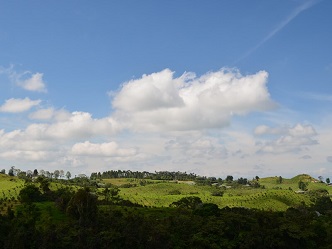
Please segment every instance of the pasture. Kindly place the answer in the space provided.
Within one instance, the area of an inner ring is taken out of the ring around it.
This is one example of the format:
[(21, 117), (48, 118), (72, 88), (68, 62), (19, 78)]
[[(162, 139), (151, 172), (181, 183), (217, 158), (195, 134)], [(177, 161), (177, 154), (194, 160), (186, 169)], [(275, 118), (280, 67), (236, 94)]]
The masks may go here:
[[(290, 207), (297, 207), (303, 205), (311, 205), (312, 203), (309, 194), (299, 194), (295, 192), (298, 188), (298, 181), (302, 180), (308, 182), (308, 190), (327, 189), (331, 196), (332, 187), (316, 181), (308, 175), (301, 175), (290, 179), (283, 179), (281, 183), (277, 181), (279, 177), (270, 177), (258, 179), (262, 188), (254, 188), (246, 186), (234, 186), (226, 189), (219, 186), (197, 185), (190, 181), (178, 181), (146, 180), (122, 178), (108, 179), (101, 180), (102, 183), (120, 188), (119, 196), (123, 199), (148, 207), (169, 207), (170, 204), (184, 197), (193, 196), (197, 196), (205, 203), (212, 203), (217, 204), (220, 208), (227, 207), (236, 207), (255, 208), (263, 210), (283, 211)], [(18, 198), (19, 192), (24, 186), (24, 180), (6, 175), (0, 174), (0, 211), (5, 212), (7, 207), (11, 207), (19, 203)], [(50, 189), (55, 190), (62, 187), (66, 187), (70, 186), (74, 191), (81, 187), (72, 183), (68, 186), (66, 180), (57, 181), (53, 180), (50, 184)], [(104, 188), (94, 188), (99, 195), (99, 199), (103, 199), (102, 192)], [(223, 191), (223, 196), (215, 196), (211, 194), (216, 191)]]

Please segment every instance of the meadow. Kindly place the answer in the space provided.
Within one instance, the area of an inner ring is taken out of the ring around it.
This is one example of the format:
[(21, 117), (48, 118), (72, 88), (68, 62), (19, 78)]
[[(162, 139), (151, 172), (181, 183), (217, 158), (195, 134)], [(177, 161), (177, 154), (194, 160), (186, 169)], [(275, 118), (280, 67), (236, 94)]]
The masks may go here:
[(306, 194), (296, 193), (298, 189), (298, 182), (301, 180), (308, 183), (308, 191), (312, 190), (323, 189), (328, 190), (331, 196), (332, 187), (324, 183), (318, 182), (312, 177), (305, 175), (300, 175), (290, 179), (283, 179), (281, 183), (277, 183), (278, 177), (270, 177), (258, 179), (262, 188), (254, 188), (246, 186), (238, 186), (225, 189), (223, 196), (213, 196), (211, 193), (221, 188), (217, 186), (202, 186), (194, 184), (192, 181), (170, 181), (150, 180), (144, 186), (140, 186), (140, 180), (136, 179), (121, 178), (107, 179), (103, 179), (103, 183), (109, 183), (119, 187), (120, 189), (119, 195), (124, 199), (130, 200), (131, 202), (150, 207), (167, 207), (172, 203), (184, 197), (191, 196), (197, 196), (205, 203), (212, 203), (217, 204), (219, 208), (227, 207), (236, 207), (255, 208), (263, 210), (284, 211), (290, 207), (294, 207), (302, 205), (311, 205), (312, 203), (310, 196)]
[[(212, 203), (218, 205), (219, 208), (228, 207), (236, 207), (253, 208), (263, 210), (280, 211), (284, 211), (291, 207), (297, 207), (303, 205), (311, 206), (312, 200), (310, 195), (296, 192), (298, 190), (298, 183), (300, 180), (308, 183), (308, 191), (312, 190), (323, 189), (329, 191), (330, 196), (332, 191), (332, 187), (324, 183), (319, 182), (315, 179), (307, 175), (300, 175), (290, 179), (282, 179), (282, 183), (278, 182), (279, 177), (268, 177), (259, 179), (260, 187), (258, 188), (242, 185), (223, 184), (222, 186), (199, 185), (191, 181), (144, 180), (129, 178), (121, 178), (103, 179), (98, 182), (110, 186), (119, 188), (119, 195), (122, 199), (127, 200), (145, 207), (168, 207), (173, 203), (184, 197), (193, 196), (199, 197), (205, 203)], [(18, 198), (19, 192), (24, 186), (24, 180), (11, 176), (0, 174), (0, 211), (5, 212), (7, 207), (12, 207), (19, 203)], [(53, 190), (70, 186), (74, 190), (82, 187), (72, 183), (68, 185), (66, 180), (53, 180), (49, 186)], [(102, 192), (105, 188), (94, 188), (100, 199), (103, 199)], [(215, 196), (211, 194), (217, 191), (222, 192), (222, 196)]]

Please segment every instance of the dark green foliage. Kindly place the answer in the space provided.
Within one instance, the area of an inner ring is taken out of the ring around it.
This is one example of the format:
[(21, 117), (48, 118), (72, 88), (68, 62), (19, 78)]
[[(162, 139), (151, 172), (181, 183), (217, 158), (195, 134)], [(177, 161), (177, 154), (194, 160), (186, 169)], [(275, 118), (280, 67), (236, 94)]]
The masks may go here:
[(229, 175), (228, 175), (225, 180), (228, 182), (232, 182), (233, 180), (233, 176)]
[(30, 184), (21, 189), (19, 194), (19, 198), (22, 203), (26, 203), (37, 202), (42, 200), (42, 195), (38, 187), (37, 187), (34, 185)]
[(248, 182), (247, 178), (244, 178), (240, 177), (237, 181), (238, 184), (244, 185), (248, 184)]
[(199, 206), (194, 210), (194, 214), (199, 215), (204, 217), (211, 216), (219, 216), (220, 212), (220, 211), (217, 205), (212, 203), (205, 203)]
[(169, 206), (174, 207), (189, 209), (193, 209), (192, 210), (196, 208), (200, 205), (202, 204), (202, 200), (198, 197), (194, 196), (190, 196), (188, 197), (184, 197), (179, 200), (179, 201), (174, 202)]
[(298, 184), (299, 189), (304, 190), (302, 191), (306, 191), (307, 190), (308, 182), (299, 181)]
[(217, 189), (211, 192), (212, 197), (213, 196), (218, 196), (222, 197), (224, 195), (224, 191), (222, 190)]
[(170, 195), (181, 195), (181, 191), (176, 189), (175, 190), (171, 190), (167, 193)]
[(116, 187), (112, 187), (110, 188), (106, 187), (102, 192), (103, 197), (104, 195), (104, 199), (107, 205), (108, 203), (109, 205), (110, 201), (114, 204), (115, 203), (120, 200), (119, 194), (120, 190), (120, 189)]
[(69, 214), (78, 220), (80, 225), (84, 225), (92, 223), (96, 220), (95, 219), (97, 211), (97, 196), (91, 193), (90, 194), (90, 189), (87, 188), (83, 189), (79, 189), (74, 195), (68, 203), (67, 212)]
[(313, 207), (313, 209), (319, 212), (325, 214), (327, 211), (332, 210), (332, 202), (330, 197), (328, 196), (321, 196), (317, 198)]
[(278, 178), (277, 176), (276, 182), (277, 184), (281, 184), (283, 181), (283, 179), (280, 175)]

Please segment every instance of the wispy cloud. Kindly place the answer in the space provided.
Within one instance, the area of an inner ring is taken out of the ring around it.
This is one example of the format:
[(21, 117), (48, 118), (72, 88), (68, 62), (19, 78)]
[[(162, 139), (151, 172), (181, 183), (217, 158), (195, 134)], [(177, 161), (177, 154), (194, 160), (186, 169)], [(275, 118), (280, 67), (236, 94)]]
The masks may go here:
[(310, 1), (306, 1), (302, 4), (293, 10), (292, 13), (283, 20), (266, 36), (255, 46), (249, 50), (241, 57), (235, 62), (235, 64), (241, 61), (246, 58), (259, 48), (274, 36), (279, 32), (302, 12), (312, 7), (323, 0), (308, 0)]

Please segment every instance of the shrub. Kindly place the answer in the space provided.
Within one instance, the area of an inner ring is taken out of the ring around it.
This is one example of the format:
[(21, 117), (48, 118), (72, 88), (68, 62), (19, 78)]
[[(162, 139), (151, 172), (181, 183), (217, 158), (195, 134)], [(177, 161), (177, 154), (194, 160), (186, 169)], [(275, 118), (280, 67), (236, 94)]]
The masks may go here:
[(218, 196), (222, 197), (224, 195), (224, 191), (220, 190), (216, 190), (210, 193), (212, 194), (210, 195), (214, 196)]
[(167, 193), (170, 195), (181, 195), (181, 192), (178, 190), (171, 190)]

